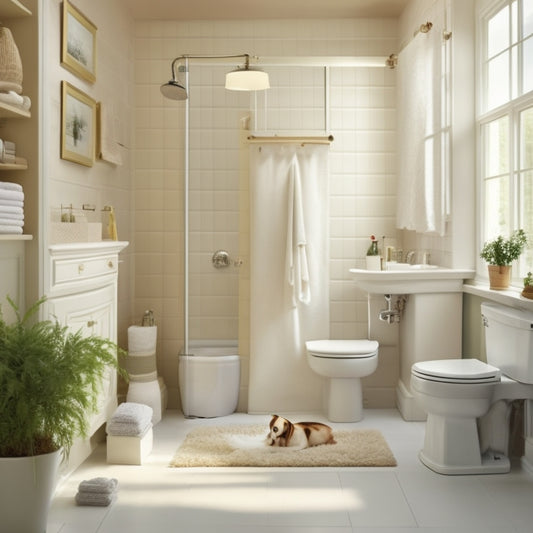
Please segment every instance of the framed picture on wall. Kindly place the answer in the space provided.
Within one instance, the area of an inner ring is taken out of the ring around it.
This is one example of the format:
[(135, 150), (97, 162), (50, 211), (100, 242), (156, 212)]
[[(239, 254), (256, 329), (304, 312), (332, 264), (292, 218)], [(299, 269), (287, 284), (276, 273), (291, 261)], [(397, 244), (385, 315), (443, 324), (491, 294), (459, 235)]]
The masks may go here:
[(63, 0), (62, 27), (61, 64), (66, 68), (79, 77), (92, 83), (96, 80), (96, 26), (89, 20), (67, 0)]
[(94, 161), (96, 130), (96, 101), (67, 82), (62, 80), (61, 132), (61, 158), (70, 161), (87, 166), (92, 166)]

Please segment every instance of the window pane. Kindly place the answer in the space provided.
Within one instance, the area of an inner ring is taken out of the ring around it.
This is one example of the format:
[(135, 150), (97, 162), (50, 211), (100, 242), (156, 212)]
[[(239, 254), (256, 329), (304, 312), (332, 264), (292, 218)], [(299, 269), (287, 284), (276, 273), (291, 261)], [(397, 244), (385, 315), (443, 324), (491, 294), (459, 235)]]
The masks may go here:
[(509, 8), (506, 6), (488, 21), (487, 39), (488, 49), (488, 57), (492, 57), (506, 48), (509, 47)]
[(533, 36), (523, 42), (523, 59), (522, 63), (523, 67), (523, 87), (522, 92), (523, 94), (533, 90)]
[(497, 178), (493, 178), (485, 181), (485, 230), (484, 232), (485, 240), (489, 240), (494, 238), (500, 234), (506, 235), (510, 233), (509, 194), (509, 180), (507, 176)]
[[(521, 188), (520, 192), (521, 214), (520, 227), (524, 229), (530, 238), (533, 236), (533, 171), (529, 171), (521, 174)], [(525, 251), (521, 263), (521, 267), (523, 264), (523, 271), (521, 271), (520, 275), (525, 275), (527, 267), (531, 272), (533, 269), (533, 247), (529, 247), (529, 249)]]
[(522, 33), (523, 39), (533, 33), (533, 0), (523, 0), (522, 5), (523, 15), (522, 13), (523, 28)]
[(486, 156), (485, 163), (485, 169), (484, 176), (486, 177), (502, 175), (509, 172), (509, 120), (507, 116), (489, 123), (484, 127), (485, 149)]
[(520, 150), (521, 154), (520, 161), (520, 169), (524, 170), (527, 169), (533, 169), (533, 107), (520, 113)]
[(518, 2), (515, 0), (511, 4), (511, 43), (513, 44), (518, 41)]
[(506, 52), (489, 61), (488, 66), (488, 95), (487, 99), (488, 109), (493, 109), (509, 101), (509, 53)]
[(511, 67), (511, 74), (510, 72), (511, 80), (511, 99), (515, 99), (519, 95), (518, 90), (519, 92), (519, 85), (518, 78), (519, 80), (518, 63), (519, 65), (518, 56), (518, 46), (512, 46), (511, 53), (512, 60)]

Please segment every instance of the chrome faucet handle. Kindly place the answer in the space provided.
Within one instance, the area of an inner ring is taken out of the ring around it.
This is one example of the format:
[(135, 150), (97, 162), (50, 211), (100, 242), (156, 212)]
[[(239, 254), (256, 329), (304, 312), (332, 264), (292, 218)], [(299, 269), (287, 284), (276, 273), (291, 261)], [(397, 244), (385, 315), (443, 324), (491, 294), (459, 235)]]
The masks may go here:
[(415, 255), (415, 250), (410, 250), (406, 255), (405, 262), (411, 264), (413, 264), (413, 259)]

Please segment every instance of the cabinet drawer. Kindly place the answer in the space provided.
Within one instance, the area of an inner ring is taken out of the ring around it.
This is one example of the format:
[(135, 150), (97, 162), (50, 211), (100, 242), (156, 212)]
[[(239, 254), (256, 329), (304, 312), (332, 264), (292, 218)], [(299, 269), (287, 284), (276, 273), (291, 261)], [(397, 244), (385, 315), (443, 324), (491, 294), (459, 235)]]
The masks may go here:
[(118, 255), (109, 255), (109, 256), (69, 259), (54, 259), (52, 263), (52, 287), (78, 281), (82, 281), (111, 274), (116, 274), (118, 271)]

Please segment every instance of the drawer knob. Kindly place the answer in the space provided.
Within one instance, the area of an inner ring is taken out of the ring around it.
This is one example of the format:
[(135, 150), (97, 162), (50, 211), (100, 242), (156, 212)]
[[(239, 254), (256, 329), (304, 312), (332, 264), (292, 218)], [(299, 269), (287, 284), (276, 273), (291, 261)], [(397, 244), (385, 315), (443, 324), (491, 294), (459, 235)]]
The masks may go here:
[(97, 323), (97, 321), (93, 320), (89, 320), (87, 323), (87, 327), (91, 328), (95, 326)]
[(114, 264), (112, 260), (109, 260), (107, 265), (108, 265), (109, 268), (114, 268)]
[(82, 262), (81, 264), (79, 264), (78, 268), (78, 272), (81, 273), (85, 270), (85, 266)]

